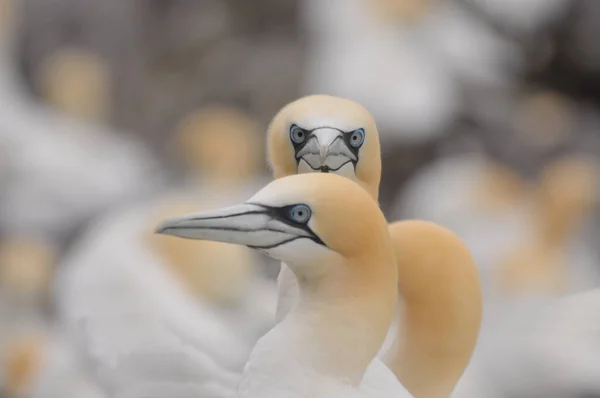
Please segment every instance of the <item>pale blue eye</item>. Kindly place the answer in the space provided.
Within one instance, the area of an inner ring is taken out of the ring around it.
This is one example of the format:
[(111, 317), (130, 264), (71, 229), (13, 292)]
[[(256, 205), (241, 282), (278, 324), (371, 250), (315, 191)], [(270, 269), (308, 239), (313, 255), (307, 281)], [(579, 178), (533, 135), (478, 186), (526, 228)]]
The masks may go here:
[(359, 148), (364, 143), (365, 137), (365, 133), (364, 129), (360, 128), (352, 132), (350, 136), (349, 141), (350, 145), (355, 148)]
[(290, 138), (294, 144), (299, 144), (303, 143), (306, 139), (307, 133), (301, 128), (293, 124), (290, 128)]
[(303, 224), (307, 223), (311, 216), (311, 211), (308, 206), (303, 204), (299, 204), (294, 206), (290, 209), (289, 216), (295, 222)]

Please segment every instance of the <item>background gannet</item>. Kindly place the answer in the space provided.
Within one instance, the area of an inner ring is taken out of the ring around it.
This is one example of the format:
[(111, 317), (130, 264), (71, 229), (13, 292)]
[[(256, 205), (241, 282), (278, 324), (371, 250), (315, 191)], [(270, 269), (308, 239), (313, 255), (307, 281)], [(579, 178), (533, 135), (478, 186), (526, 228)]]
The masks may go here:
[[(0, 151), (3, 157), (3, 190), (0, 196), (0, 231), (8, 231), (12, 234), (37, 238), (44, 244), (66, 245), (81, 226), (103, 211), (114, 205), (136, 200), (155, 191), (164, 181), (164, 175), (149, 149), (136, 139), (92, 120), (83, 120), (95, 114), (102, 115), (106, 98), (87, 86), (94, 84), (95, 79), (78, 79), (79, 76), (52, 73), (44, 74), (40, 79), (49, 86), (46, 92), (48, 103), (68, 96), (71, 100), (59, 102), (56, 109), (36, 101), (25, 90), (10, 60), (13, 41), (12, 33), (5, 24), (0, 39), (0, 103), (7, 114), (0, 121)], [(69, 57), (57, 54), (57, 59), (62, 61), (61, 68), (71, 71), (77, 70), (81, 76), (95, 75), (95, 59), (89, 54), (79, 52), (76, 58), (71, 52)], [(97, 98), (88, 98), (97, 93)]]
[(0, 288), (3, 306), (0, 311), (0, 318), (3, 325), (0, 340), (0, 377), (4, 393), (11, 397), (32, 397), (37, 398), (75, 396), (86, 398), (103, 398), (104, 394), (82, 363), (71, 341), (65, 338), (61, 330), (50, 318), (51, 306), (49, 302), (48, 292), (53, 270), (56, 266), (57, 254), (51, 246), (41, 246), (39, 241), (13, 237), (0, 243)]
[(583, 237), (594, 225), (582, 218), (584, 214), (590, 215), (597, 197), (597, 173), (595, 164), (584, 157), (564, 156), (548, 163), (537, 180), (526, 181), (511, 170), (497, 164), (480, 153), (456, 155), (442, 158), (415, 175), (397, 201), (397, 206), (392, 211), (393, 216), (426, 219), (452, 229), (470, 248), (479, 266), (485, 297), (495, 300), (519, 292), (533, 292), (553, 294), (572, 292), (598, 286), (598, 269), (593, 263), (598, 256)]
[(533, 215), (533, 232), (531, 237), (523, 242), (496, 265), (498, 283), (502, 291), (515, 293), (533, 291), (561, 294), (581, 291), (600, 286), (600, 273), (596, 264), (600, 259), (594, 249), (581, 235), (594, 227), (587, 220), (598, 201), (599, 181), (596, 162), (588, 157), (564, 156), (547, 165), (542, 171), (539, 182), (531, 194), (535, 204)]
[(298, 277), (301, 293), (298, 302), (285, 319), (258, 341), (251, 354), (238, 389), (239, 397), (256, 398), (309, 396), (314, 397), (367, 396), (411, 397), (395, 379), (395, 375), (375, 358), (390, 326), (396, 305), (397, 267), (384, 216), (368, 193), (350, 180), (333, 174), (317, 173), (290, 176), (275, 180), (241, 205), (204, 213), (195, 213), (166, 220), (157, 227), (157, 232), (186, 238), (211, 240), (246, 245), (286, 263)]
[[(235, 108), (212, 106), (194, 112), (180, 123), (171, 147), (173, 156), (181, 157), (186, 175), (162, 194), (114, 211), (94, 224), (89, 232), (73, 246), (62, 264), (62, 269), (54, 287), (62, 321), (106, 389), (113, 394), (144, 394), (225, 397), (232, 395), (251, 348), (274, 322), (276, 285), (262, 274), (262, 257), (246, 248), (217, 242), (194, 242), (153, 234), (157, 220), (192, 210), (209, 209), (246, 199), (262, 179), (256, 175), (261, 164), (257, 140), (259, 124), (250, 116)], [(157, 298), (162, 299), (158, 305), (150, 304)]]
[[(453, 233), (432, 223), (407, 221), (392, 224), (389, 230), (398, 260), (399, 272), (399, 292), (402, 300), (401, 335), (393, 327), (389, 334), (395, 341), (385, 356), (388, 364), (411, 393), (416, 396), (445, 396), (450, 393), (467, 365), (476, 343), (481, 319), (481, 290), (477, 270), (468, 250)], [(318, 95), (302, 98), (284, 107), (276, 116), (269, 127), (268, 152), (275, 179), (292, 174), (320, 171), (339, 174), (347, 177), (363, 186), (376, 201), (378, 194), (381, 165), (378, 133), (374, 120), (367, 110), (357, 103), (337, 97)], [(283, 263), (279, 278), (279, 297), (277, 318), (280, 322), (298, 299), (298, 289), (293, 272)]]
[(143, 144), (89, 118), (104, 112), (108, 98), (88, 88), (96, 82), (94, 69), (103, 70), (104, 65), (87, 53), (79, 53), (80, 57), (65, 58), (55, 54), (66, 74), (49, 73), (39, 79), (49, 87), (44, 93), (49, 103), (68, 96), (71, 101), (63, 102), (60, 111), (37, 101), (28, 92), (13, 60), (18, 39), (15, 35), (23, 5), (20, 1), (2, 0), (0, 4), (0, 104), (3, 110), (0, 126), (1, 187), (0, 194), (0, 242), (2, 278), (2, 355), (2, 381), (7, 394), (24, 394), (31, 397), (42, 394), (46, 397), (71, 395), (97, 397), (102, 395), (82, 369), (72, 342), (65, 339), (51, 320), (53, 313), (47, 296), (49, 283), (58, 264), (61, 249), (67, 246), (84, 224), (111, 206), (131, 200), (153, 191), (162, 179), (156, 160)]

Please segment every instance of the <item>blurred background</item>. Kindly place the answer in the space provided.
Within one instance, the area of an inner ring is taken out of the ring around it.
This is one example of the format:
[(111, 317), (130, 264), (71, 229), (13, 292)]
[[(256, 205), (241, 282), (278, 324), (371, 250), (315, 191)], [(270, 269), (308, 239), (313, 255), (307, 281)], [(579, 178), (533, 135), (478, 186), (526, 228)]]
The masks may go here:
[[(281, 107), (305, 94), (327, 93), (359, 101), (375, 116), (381, 136), (383, 165), (380, 201), (388, 219), (424, 218), (451, 228), (468, 243), (480, 267), (487, 300), (537, 296), (550, 297), (600, 286), (600, 220), (598, 210), (600, 129), (600, 2), (591, 0), (269, 0), (0, 0), (0, 368), (2, 397), (64, 397), (109, 396), (119, 388), (110, 371), (77, 364), (94, 362), (94, 353), (75, 325), (78, 317), (129, 304), (115, 297), (146, 289), (139, 265), (152, 261), (171, 285), (164, 288), (186, 291), (201, 304), (216, 309), (225, 330), (249, 328), (249, 336), (260, 335), (274, 296), (274, 280), (279, 268), (256, 253), (151, 235), (154, 224), (163, 217), (246, 198), (271, 179), (265, 159), (265, 134), (268, 123)], [(520, 389), (491, 377), (495, 392), (504, 397), (548, 396), (535, 389)], [(581, 382), (556, 397), (600, 396), (600, 390), (573, 392)], [(107, 340), (118, 339), (118, 328), (111, 328)]]

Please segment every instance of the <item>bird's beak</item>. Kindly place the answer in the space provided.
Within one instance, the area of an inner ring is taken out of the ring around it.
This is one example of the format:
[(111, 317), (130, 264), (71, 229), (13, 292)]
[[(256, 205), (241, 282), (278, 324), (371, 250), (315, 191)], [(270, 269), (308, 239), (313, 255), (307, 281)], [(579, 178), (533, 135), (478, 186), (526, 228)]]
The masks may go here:
[(277, 213), (273, 209), (254, 204), (247, 203), (213, 211), (203, 212), (167, 219), (157, 226), (155, 233), (175, 236), (192, 239), (205, 240), (244, 245), (254, 249), (266, 250), (297, 239), (304, 238), (314, 239), (315, 237), (309, 229), (300, 228), (278, 220)]
[(330, 128), (319, 128), (314, 130), (308, 142), (297, 152), (296, 157), (298, 161), (303, 160), (312, 170), (316, 171), (333, 172), (337, 171), (347, 164), (357, 160), (356, 156), (348, 146), (344, 140), (343, 133), (338, 130)]

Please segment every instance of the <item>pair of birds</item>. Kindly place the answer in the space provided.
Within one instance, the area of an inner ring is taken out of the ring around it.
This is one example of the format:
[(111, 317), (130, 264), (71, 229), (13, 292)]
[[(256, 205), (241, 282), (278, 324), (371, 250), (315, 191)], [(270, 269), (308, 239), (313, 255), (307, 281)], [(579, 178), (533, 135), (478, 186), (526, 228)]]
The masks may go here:
[[(317, 95), (302, 98), (284, 107), (276, 116), (269, 127), (268, 150), (275, 180), (243, 204), (215, 211), (198, 213), (166, 220), (157, 228), (157, 232), (187, 238), (209, 240), (245, 245), (283, 262), (278, 282), (277, 325), (257, 342), (244, 369), (237, 393), (243, 397), (282, 397), (287, 396), (346, 397), (446, 397), (451, 393), (467, 365), (475, 347), (481, 322), (482, 300), (477, 269), (467, 248), (453, 233), (432, 223), (417, 221), (403, 221), (388, 225), (377, 203), (381, 166), (379, 138), (375, 122), (369, 112), (357, 103), (336, 97)], [(399, 317), (402, 326), (398, 331), (392, 325)]]

